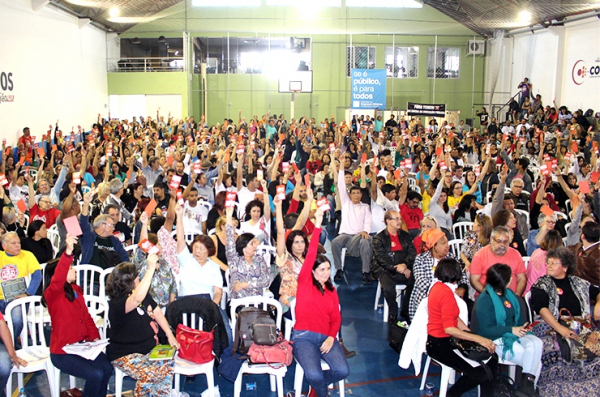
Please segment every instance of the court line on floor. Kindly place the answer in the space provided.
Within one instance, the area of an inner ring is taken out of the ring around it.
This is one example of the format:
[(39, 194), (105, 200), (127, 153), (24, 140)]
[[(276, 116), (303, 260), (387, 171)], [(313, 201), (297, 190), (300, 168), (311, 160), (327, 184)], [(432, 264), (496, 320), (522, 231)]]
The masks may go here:
[[(34, 374), (35, 373), (28, 373), (24, 378), (23, 384), (23, 388), (25, 388), (26, 385), (31, 378)], [(20, 390), (18, 386), (17, 385), (17, 389), (12, 393), (11, 397), (18, 397), (18, 395), (20, 392)], [(19, 375), (15, 373), (15, 375), (16, 375), (18, 376)]]
[[(373, 380), (344, 384), (345, 388), (358, 387), (374, 384), (390, 382), (406, 380), (420, 378), (422, 378), (422, 375), (408, 375), (410, 376), (405, 376), (389, 378)], [(432, 377), (441, 375), (439, 373), (428, 373), (427, 377)], [(337, 385), (332, 388), (337, 389), (338, 387)]]

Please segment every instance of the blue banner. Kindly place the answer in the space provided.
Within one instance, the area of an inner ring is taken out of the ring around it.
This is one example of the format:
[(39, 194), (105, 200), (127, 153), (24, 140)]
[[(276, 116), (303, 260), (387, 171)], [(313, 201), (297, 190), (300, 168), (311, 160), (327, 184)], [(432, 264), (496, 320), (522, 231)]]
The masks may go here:
[(352, 83), (351, 90), (351, 108), (356, 109), (373, 109), (377, 108), (381, 110), (386, 109), (386, 69), (352, 69), (351, 76)]

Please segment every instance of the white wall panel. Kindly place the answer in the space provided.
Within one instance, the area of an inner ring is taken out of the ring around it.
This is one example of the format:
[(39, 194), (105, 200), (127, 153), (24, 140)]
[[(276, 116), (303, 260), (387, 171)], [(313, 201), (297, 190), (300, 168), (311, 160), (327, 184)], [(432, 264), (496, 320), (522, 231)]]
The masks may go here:
[(69, 131), (72, 126), (80, 125), (89, 129), (99, 113), (106, 117), (109, 111), (105, 106), (108, 102), (106, 64), (106, 34), (91, 25), (79, 28), (77, 19), (50, 6), (46, 6), (36, 12), (32, 11), (30, 0), (0, 0), (0, 34), (1, 40), (0, 73), (12, 73), (13, 90), (3, 90), (0, 85), (0, 95), (13, 97), (13, 102), (0, 102), (0, 118), (2, 125), (0, 136), (13, 143), (24, 126), (31, 127), (32, 135), (41, 136), (58, 118), (63, 131)]

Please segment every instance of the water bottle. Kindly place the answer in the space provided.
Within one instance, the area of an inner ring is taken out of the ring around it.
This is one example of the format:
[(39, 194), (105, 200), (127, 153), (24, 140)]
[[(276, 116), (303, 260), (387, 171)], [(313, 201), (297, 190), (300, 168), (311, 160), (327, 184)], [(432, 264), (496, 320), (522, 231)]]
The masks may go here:
[(18, 396), (19, 397), (27, 397), (27, 395), (24, 388), (21, 388), (19, 393)]

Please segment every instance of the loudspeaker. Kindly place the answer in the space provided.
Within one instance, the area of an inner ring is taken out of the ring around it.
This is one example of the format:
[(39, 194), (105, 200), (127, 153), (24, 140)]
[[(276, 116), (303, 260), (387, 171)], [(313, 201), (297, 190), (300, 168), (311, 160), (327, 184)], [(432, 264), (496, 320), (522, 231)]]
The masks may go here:
[(474, 125), (473, 121), (473, 118), (467, 118), (465, 122), (468, 126), (469, 125), (472, 129)]

